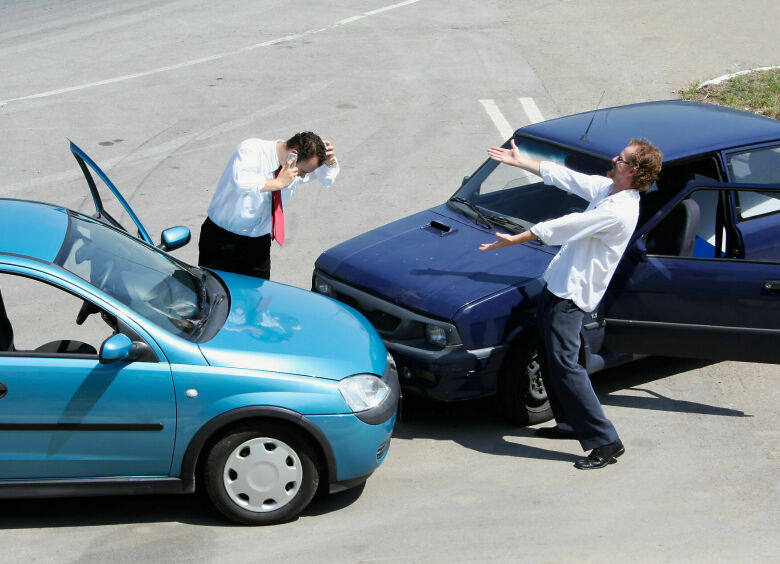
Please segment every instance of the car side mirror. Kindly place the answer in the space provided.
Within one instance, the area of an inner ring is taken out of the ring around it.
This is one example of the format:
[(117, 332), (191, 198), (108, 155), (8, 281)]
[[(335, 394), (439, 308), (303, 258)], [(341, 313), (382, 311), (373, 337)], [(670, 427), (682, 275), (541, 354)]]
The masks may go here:
[(471, 177), (468, 175), (466, 176), (464, 176), (462, 181), (461, 186), (462, 187), (469, 181)]
[(157, 358), (150, 346), (142, 341), (133, 341), (126, 334), (118, 333), (106, 339), (101, 346), (99, 354), (99, 362), (102, 364), (109, 364), (118, 361), (122, 361), (129, 362), (133, 361), (156, 362)]
[(180, 248), (190, 242), (191, 234), (189, 228), (182, 226), (176, 226), (164, 230), (161, 235), (161, 242), (158, 248), (166, 252)]
[(123, 334), (119, 333), (108, 338), (102, 343), (99, 354), (99, 360), (101, 364), (108, 364), (118, 361), (129, 360), (133, 351), (133, 343), (130, 338)]
[(639, 238), (627, 249), (626, 254), (627, 258), (636, 263), (643, 262), (647, 262), (647, 253), (645, 243), (643, 239)]

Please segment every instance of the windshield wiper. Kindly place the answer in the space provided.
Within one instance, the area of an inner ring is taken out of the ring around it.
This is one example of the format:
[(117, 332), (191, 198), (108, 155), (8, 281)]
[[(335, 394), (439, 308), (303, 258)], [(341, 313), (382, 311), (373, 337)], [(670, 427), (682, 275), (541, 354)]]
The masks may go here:
[(489, 221), (500, 226), (512, 228), (517, 230), (517, 232), (525, 231), (526, 227), (515, 221), (503, 216), (487, 215), (486, 214), (485, 218)]
[(449, 199), (450, 202), (454, 202), (462, 204), (466, 206), (470, 209), (477, 215), (477, 219), (482, 221), (489, 229), (492, 225), (490, 221), (474, 203), (466, 199), (456, 196)]
[(208, 302), (208, 295), (206, 287), (206, 282), (207, 276), (206, 272), (202, 270), (196, 274), (199, 282), (198, 292), (199, 296), (199, 300), (198, 306), (202, 311)]

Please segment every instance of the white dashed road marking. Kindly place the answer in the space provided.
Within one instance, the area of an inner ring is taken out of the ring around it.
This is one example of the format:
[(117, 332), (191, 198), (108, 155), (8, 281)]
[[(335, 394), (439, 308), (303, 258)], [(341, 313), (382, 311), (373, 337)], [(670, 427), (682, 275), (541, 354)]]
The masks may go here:
[[(515, 128), (513, 128), (498, 107), (494, 100), (490, 99), (481, 99), (480, 102), (504, 140), (513, 135)], [(544, 118), (534, 100), (529, 97), (520, 97), (518, 99), (527, 117), (530, 124), (541, 122)]]

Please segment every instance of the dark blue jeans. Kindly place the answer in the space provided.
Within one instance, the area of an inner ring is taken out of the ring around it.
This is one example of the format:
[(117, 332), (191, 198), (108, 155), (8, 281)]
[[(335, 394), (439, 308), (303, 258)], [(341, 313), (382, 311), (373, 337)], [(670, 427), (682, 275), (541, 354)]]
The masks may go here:
[(584, 450), (590, 450), (616, 441), (618, 436), (614, 426), (606, 417), (593, 388), (586, 370), (578, 363), (580, 346), (580, 334), (584, 313), (573, 301), (555, 296), (545, 287), (540, 297), (537, 324), (541, 346), (542, 376), (556, 423), (563, 430), (574, 432)]

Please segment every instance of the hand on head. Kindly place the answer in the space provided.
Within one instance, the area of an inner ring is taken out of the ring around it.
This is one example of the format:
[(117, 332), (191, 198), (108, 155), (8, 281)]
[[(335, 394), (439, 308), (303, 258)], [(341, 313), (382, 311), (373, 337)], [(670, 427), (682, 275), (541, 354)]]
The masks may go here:
[(326, 151), (326, 155), (325, 159), (324, 164), (331, 165), (335, 162), (335, 150), (333, 146), (329, 140), (325, 139), (324, 142)]

